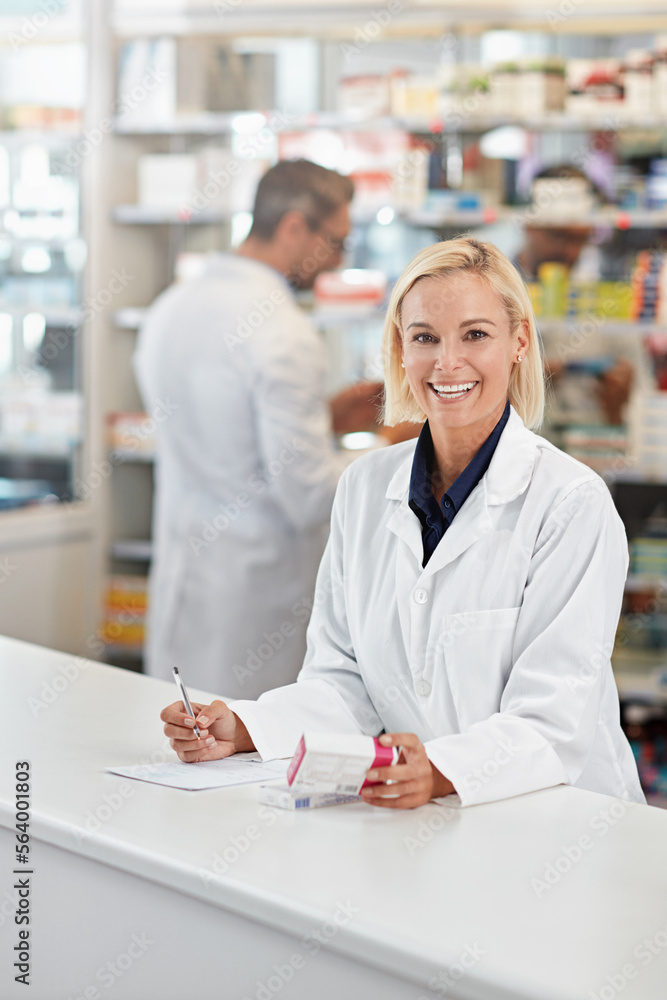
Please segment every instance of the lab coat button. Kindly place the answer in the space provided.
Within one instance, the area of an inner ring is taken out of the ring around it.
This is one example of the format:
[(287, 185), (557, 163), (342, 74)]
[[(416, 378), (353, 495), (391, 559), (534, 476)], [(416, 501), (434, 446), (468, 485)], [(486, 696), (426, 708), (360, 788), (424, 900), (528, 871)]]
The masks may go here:
[(424, 589), (420, 588), (420, 589), (415, 590), (413, 595), (414, 599), (417, 604), (425, 604), (428, 599), (428, 592)]
[(425, 697), (431, 693), (432, 687), (430, 683), (424, 680), (421, 680), (416, 682), (416, 691), (418, 695)]

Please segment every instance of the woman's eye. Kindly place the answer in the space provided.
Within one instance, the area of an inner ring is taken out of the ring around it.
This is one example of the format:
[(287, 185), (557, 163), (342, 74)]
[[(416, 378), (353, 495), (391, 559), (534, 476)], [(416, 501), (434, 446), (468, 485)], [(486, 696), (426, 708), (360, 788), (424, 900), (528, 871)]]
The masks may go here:
[(467, 334), (467, 338), (473, 340), (480, 340), (485, 339), (488, 335), (485, 331), (476, 329), (474, 330), (469, 330)]
[(418, 333), (413, 336), (413, 341), (419, 343), (429, 343), (433, 341), (433, 337), (427, 333)]

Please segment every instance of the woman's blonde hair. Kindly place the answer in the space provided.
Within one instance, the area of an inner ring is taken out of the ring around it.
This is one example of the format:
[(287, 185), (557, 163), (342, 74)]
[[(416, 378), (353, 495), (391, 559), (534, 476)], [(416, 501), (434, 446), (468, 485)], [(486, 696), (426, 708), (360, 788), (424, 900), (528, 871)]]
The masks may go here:
[(523, 361), (514, 365), (510, 375), (508, 395), (510, 402), (527, 426), (534, 429), (540, 426), (543, 416), (545, 395), (542, 351), (529, 294), (516, 268), (493, 244), (476, 240), (469, 236), (462, 236), (432, 245), (421, 251), (406, 268), (394, 286), (388, 307), (383, 336), (383, 353), (385, 377), (385, 423), (391, 426), (404, 421), (424, 422), (425, 416), (412, 394), (402, 363), (401, 309), (404, 297), (419, 279), (427, 277), (445, 278), (458, 273), (471, 273), (485, 280), (502, 301), (510, 319), (510, 332), (514, 333), (520, 324), (525, 323), (529, 344)]

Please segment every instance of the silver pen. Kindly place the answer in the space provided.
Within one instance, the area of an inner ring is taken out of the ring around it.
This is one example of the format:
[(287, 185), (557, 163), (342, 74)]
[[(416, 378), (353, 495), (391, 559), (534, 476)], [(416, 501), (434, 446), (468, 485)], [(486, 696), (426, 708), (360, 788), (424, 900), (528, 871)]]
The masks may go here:
[[(192, 708), (187, 691), (181, 678), (178, 667), (172, 667), (172, 673), (178, 688), (187, 713), (189, 715), (194, 719), (195, 715)], [(193, 730), (197, 738), (201, 738), (201, 732), (196, 722), (195, 722)]]

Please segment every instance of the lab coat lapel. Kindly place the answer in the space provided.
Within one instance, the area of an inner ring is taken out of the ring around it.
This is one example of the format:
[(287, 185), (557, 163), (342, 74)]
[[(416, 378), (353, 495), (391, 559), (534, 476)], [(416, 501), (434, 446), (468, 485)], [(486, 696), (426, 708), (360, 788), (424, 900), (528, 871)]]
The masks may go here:
[(526, 490), (531, 478), (537, 451), (535, 435), (526, 428), (515, 410), (511, 408), (508, 422), (501, 436), (487, 471), (459, 511), (434, 552), (423, 572), (423, 578), (427, 578), (451, 563), (484, 535), (492, 529), (494, 521), (493, 508), (510, 502)]
[[(487, 471), (457, 514), (423, 571), (423, 578), (429, 577), (455, 560), (481, 537), (492, 529), (493, 523), (492, 507), (508, 503), (525, 491), (532, 475), (536, 454), (536, 439), (534, 434), (526, 428), (516, 411), (511, 407), (509, 420), (501, 436)], [(423, 560), (423, 547), (420, 521), (408, 506), (410, 474), (412, 465), (412, 454), (396, 471), (386, 491), (386, 499), (398, 502), (387, 523), (387, 528), (405, 543), (419, 568)], [(407, 562), (402, 559), (403, 569), (407, 570)]]
[(387, 522), (387, 528), (404, 542), (420, 567), (423, 559), (423, 547), (421, 533), (421, 526), (418, 518), (408, 505), (410, 476), (412, 467), (413, 456), (411, 452), (409, 458), (402, 462), (394, 474), (386, 490), (385, 499), (391, 501), (395, 501), (394, 508)]
[(482, 536), (491, 530), (492, 522), (486, 500), (485, 482), (483, 478), (475, 488), (455, 517), (452, 523), (437, 546), (423, 572), (423, 580), (429, 577), (456, 559)]

